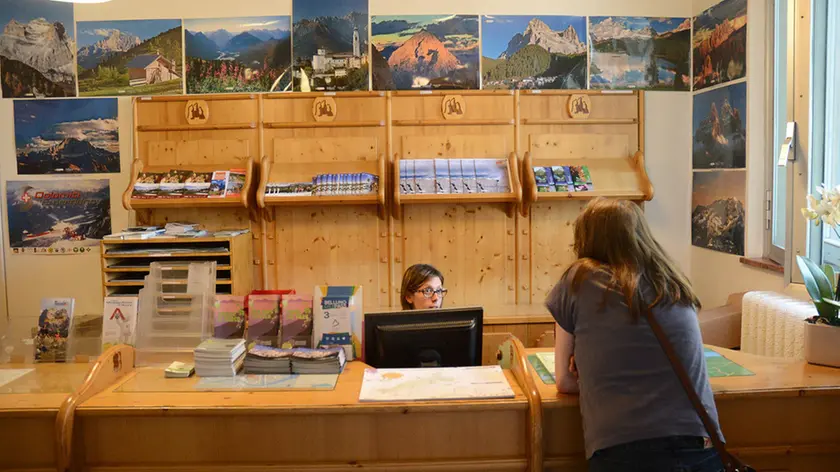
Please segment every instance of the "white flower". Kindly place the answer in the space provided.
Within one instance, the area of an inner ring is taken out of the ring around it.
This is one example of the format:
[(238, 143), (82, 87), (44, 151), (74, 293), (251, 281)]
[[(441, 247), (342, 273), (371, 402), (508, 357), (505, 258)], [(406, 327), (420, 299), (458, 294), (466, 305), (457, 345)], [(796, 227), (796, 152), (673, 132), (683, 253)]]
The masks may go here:
[(819, 225), (821, 222), (832, 227), (837, 226), (840, 222), (840, 185), (831, 189), (827, 189), (823, 184), (816, 188), (816, 195), (809, 195), (806, 197), (807, 207), (800, 210), (806, 219), (814, 221), (815, 225)]

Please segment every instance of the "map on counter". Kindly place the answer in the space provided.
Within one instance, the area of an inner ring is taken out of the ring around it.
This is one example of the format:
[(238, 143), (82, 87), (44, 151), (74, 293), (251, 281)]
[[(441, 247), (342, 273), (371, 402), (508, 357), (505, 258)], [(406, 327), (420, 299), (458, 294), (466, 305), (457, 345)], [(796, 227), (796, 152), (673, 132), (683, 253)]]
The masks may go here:
[(196, 390), (210, 391), (219, 390), (326, 390), (334, 390), (338, 378), (338, 374), (288, 374), (256, 375), (246, 374), (233, 377), (201, 377), (195, 385)]
[(555, 383), (555, 379), (554, 375), (555, 371), (555, 352), (540, 352), (540, 353), (528, 355), (528, 359), (537, 374), (545, 384), (551, 385)]
[(719, 353), (705, 347), (704, 352), (708, 374), (710, 378), (721, 377), (754, 376), (755, 374), (751, 371), (719, 354)]
[(515, 396), (500, 366), (476, 367), (421, 368), (413, 369), (369, 369), (365, 371), (359, 398), (360, 402), (387, 402), (410, 401), (514, 398)]
[(0, 386), (2, 386), (12, 382), (34, 370), (35, 369), (29, 368), (27, 369), (0, 369)]
[[(754, 373), (740, 365), (730, 360), (711, 349), (704, 348), (704, 353), (708, 374), (710, 378), (726, 377), (749, 376), (755, 375)], [(554, 352), (537, 352), (539, 353), (529, 355), (528, 359), (537, 374), (545, 384), (551, 384), (555, 383), (555, 356)]]

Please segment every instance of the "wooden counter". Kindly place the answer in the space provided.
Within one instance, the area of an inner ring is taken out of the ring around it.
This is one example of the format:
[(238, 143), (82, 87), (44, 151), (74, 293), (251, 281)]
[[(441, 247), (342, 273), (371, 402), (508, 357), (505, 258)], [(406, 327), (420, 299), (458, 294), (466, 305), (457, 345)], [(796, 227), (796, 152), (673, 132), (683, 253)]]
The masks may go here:
[[(808, 364), (804, 362), (761, 357), (709, 346), (724, 356), (754, 372), (756, 376), (719, 378), (711, 379), (723, 431), (731, 451), (759, 470), (801, 472), (838, 470), (840, 462), (840, 370)], [(548, 385), (541, 381), (530, 366), (542, 400), (543, 412), (545, 471), (585, 471), (583, 436), (577, 396), (558, 394), (554, 385)], [(527, 349), (531, 353), (551, 349)]]
[(77, 409), (73, 459), (79, 470), (136, 471), (157, 469), (206, 470), (347, 471), (363, 467), (368, 470), (457, 472), (464, 471), (529, 471), (529, 431), (533, 429), (532, 405), (539, 409), (535, 385), (523, 391), (521, 385), (527, 374), (524, 366), (505, 371), (516, 398), (503, 400), (382, 403), (360, 403), (358, 399), (365, 363), (348, 363), (333, 391), (195, 391), (196, 379), (165, 379), (161, 368), (140, 368), (101, 393), (89, 399)]
[(0, 470), (12, 469), (27, 470), (56, 470), (56, 421), (59, 410), (63, 402), (82, 385), (90, 366), (86, 364), (3, 364), (0, 369), (32, 369), (32, 371), (0, 387)]

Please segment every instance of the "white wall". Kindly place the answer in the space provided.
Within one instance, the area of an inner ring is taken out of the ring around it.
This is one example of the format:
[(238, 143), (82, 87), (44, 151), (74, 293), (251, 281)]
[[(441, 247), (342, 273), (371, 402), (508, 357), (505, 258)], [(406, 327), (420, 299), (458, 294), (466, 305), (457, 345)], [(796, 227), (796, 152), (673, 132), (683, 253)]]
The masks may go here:
[[(745, 253), (746, 257), (763, 257), (765, 236), (764, 223), (764, 202), (768, 167), (772, 161), (772, 144), (767, 144), (767, 117), (772, 114), (772, 104), (767, 101), (768, 74), (772, 72), (771, 65), (767, 60), (767, 54), (772, 52), (772, 30), (767, 28), (767, 22), (772, 16), (772, 3), (764, 0), (748, 0), (747, 41), (747, 154), (746, 229)], [(739, 262), (739, 257), (691, 246), (690, 250), (691, 256), (691, 279), (704, 306), (712, 307), (724, 304), (728, 294), (750, 290), (768, 290), (781, 291), (785, 288), (783, 275), (747, 266)], [(692, 12), (696, 15), (720, 1), (717, 0), (694, 0)], [(691, 155), (690, 140), (686, 151)]]
[[(689, 222), (691, 191), (691, 94), (687, 92), (648, 92), (646, 102), (646, 156), (648, 170), (656, 192), (655, 199), (646, 206), (653, 232), (686, 273), (690, 274), (705, 306), (722, 304), (729, 292), (751, 288), (771, 288), (777, 277), (741, 265), (735, 257), (691, 247)], [(9, 317), (17, 327), (31, 327), (42, 297), (74, 297), (77, 301), (77, 314), (92, 314), (101, 312), (101, 277), (98, 253), (81, 256), (55, 256), (11, 255), (4, 235)], [(370, 0), (370, 14), (438, 14), (442, 13), (620, 15), (688, 17), (714, 3), (688, 0), (590, 0), (586, 2), (567, 0), (533, 0), (520, 3), (500, 0), (428, 0), (421, 2)], [(114, 0), (104, 4), (75, 5), (76, 21), (119, 19), (174, 18), (291, 14), (291, 0), (252, 0), (235, 2), (216, 0)], [(110, 176), (112, 193), (112, 218), (115, 231), (124, 228), (129, 222), (129, 213), (122, 208), (119, 197), (127, 185), (131, 147), (131, 103), (129, 98), (119, 98), (122, 174)], [(4, 182), (2, 194), (5, 200), (5, 180), (17, 179), (15, 168), (12, 101), (3, 99), (0, 103), (0, 175)], [(763, 68), (759, 69), (754, 59), (763, 60), (763, 35), (752, 4), (761, 4), (760, 0), (752, 0), (750, 12), (750, 117), (761, 116), (762, 111), (754, 111), (755, 101), (762, 101), (752, 84), (763, 81)], [(756, 175), (764, 175), (753, 168), (753, 160), (760, 158), (757, 147), (761, 142), (752, 129), (762, 124), (750, 118), (750, 196), (758, 187)], [(757, 213), (751, 210), (748, 214), (748, 250), (752, 255), (760, 252), (754, 228)], [(750, 198), (748, 206), (758, 201)]]

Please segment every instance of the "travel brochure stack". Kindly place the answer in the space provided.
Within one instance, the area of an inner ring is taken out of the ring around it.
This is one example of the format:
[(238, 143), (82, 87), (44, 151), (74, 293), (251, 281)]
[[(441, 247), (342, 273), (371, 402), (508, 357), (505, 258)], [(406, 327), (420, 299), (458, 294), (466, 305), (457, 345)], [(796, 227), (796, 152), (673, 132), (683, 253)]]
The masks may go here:
[(538, 192), (583, 192), (593, 190), (593, 184), (588, 166), (566, 166), (534, 167), (533, 171)]
[(309, 349), (303, 348), (295, 349), (291, 358), (291, 364), (292, 372), (299, 374), (336, 374), (341, 372), (346, 362), (345, 350), (341, 347), (334, 347), (323, 349)]
[(314, 349), (306, 348), (283, 349), (260, 345), (253, 345), (245, 356), (244, 367), (244, 374), (264, 374), (268, 375), (285, 374), (340, 374), (346, 363), (346, 356), (343, 348), (339, 347)]
[(251, 347), (246, 355), (244, 363), (244, 372), (247, 374), (291, 374), (291, 362), (292, 350), (259, 345), (255, 345)]
[(356, 173), (350, 174), (344, 173), (342, 174), (321, 174), (314, 176), (311, 182), (288, 183), (268, 183), (266, 187), (266, 196), (288, 197), (301, 196), (325, 196), (348, 195), (367, 195), (377, 193), (379, 185), (379, 177), (369, 173)]
[(231, 377), (236, 375), (242, 368), (244, 363), (246, 352), (245, 341), (241, 339), (222, 340), (222, 339), (211, 338), (202, 342), (194, 351), (195, 365), (195, 372), (202, 377)]
[(157, 238), (192, 238), (213, 236), (214, 237), (233, 237), (250, 232), (250, 229), (228, 230), (218, 231), (211, 234), (208, 231), (200, 229), (200, 225), (195, 223), (189, 223), (169, 222), (164, 227), (156, 226), (145, 226), (131, 227), (127, 228), (123, 231), (104, 236), (103, 239), (108, 240), (143, 240)]
[(460, 194), (483, 193), (507, 193), (511, 191), (507, 159), (410, 159), (400, 161), (400, 194)]
[(246, 171), (242, 169), (235, 169), (227, 171), (201, 172), (177, 169), (173, 169), (165, 173), (153, 172), (142, 172), (135, 181), (132, 199), (154, 199), (161, 198), (165, 199), (182, 198), (233, 198), (240, 197), (246, 180)]

